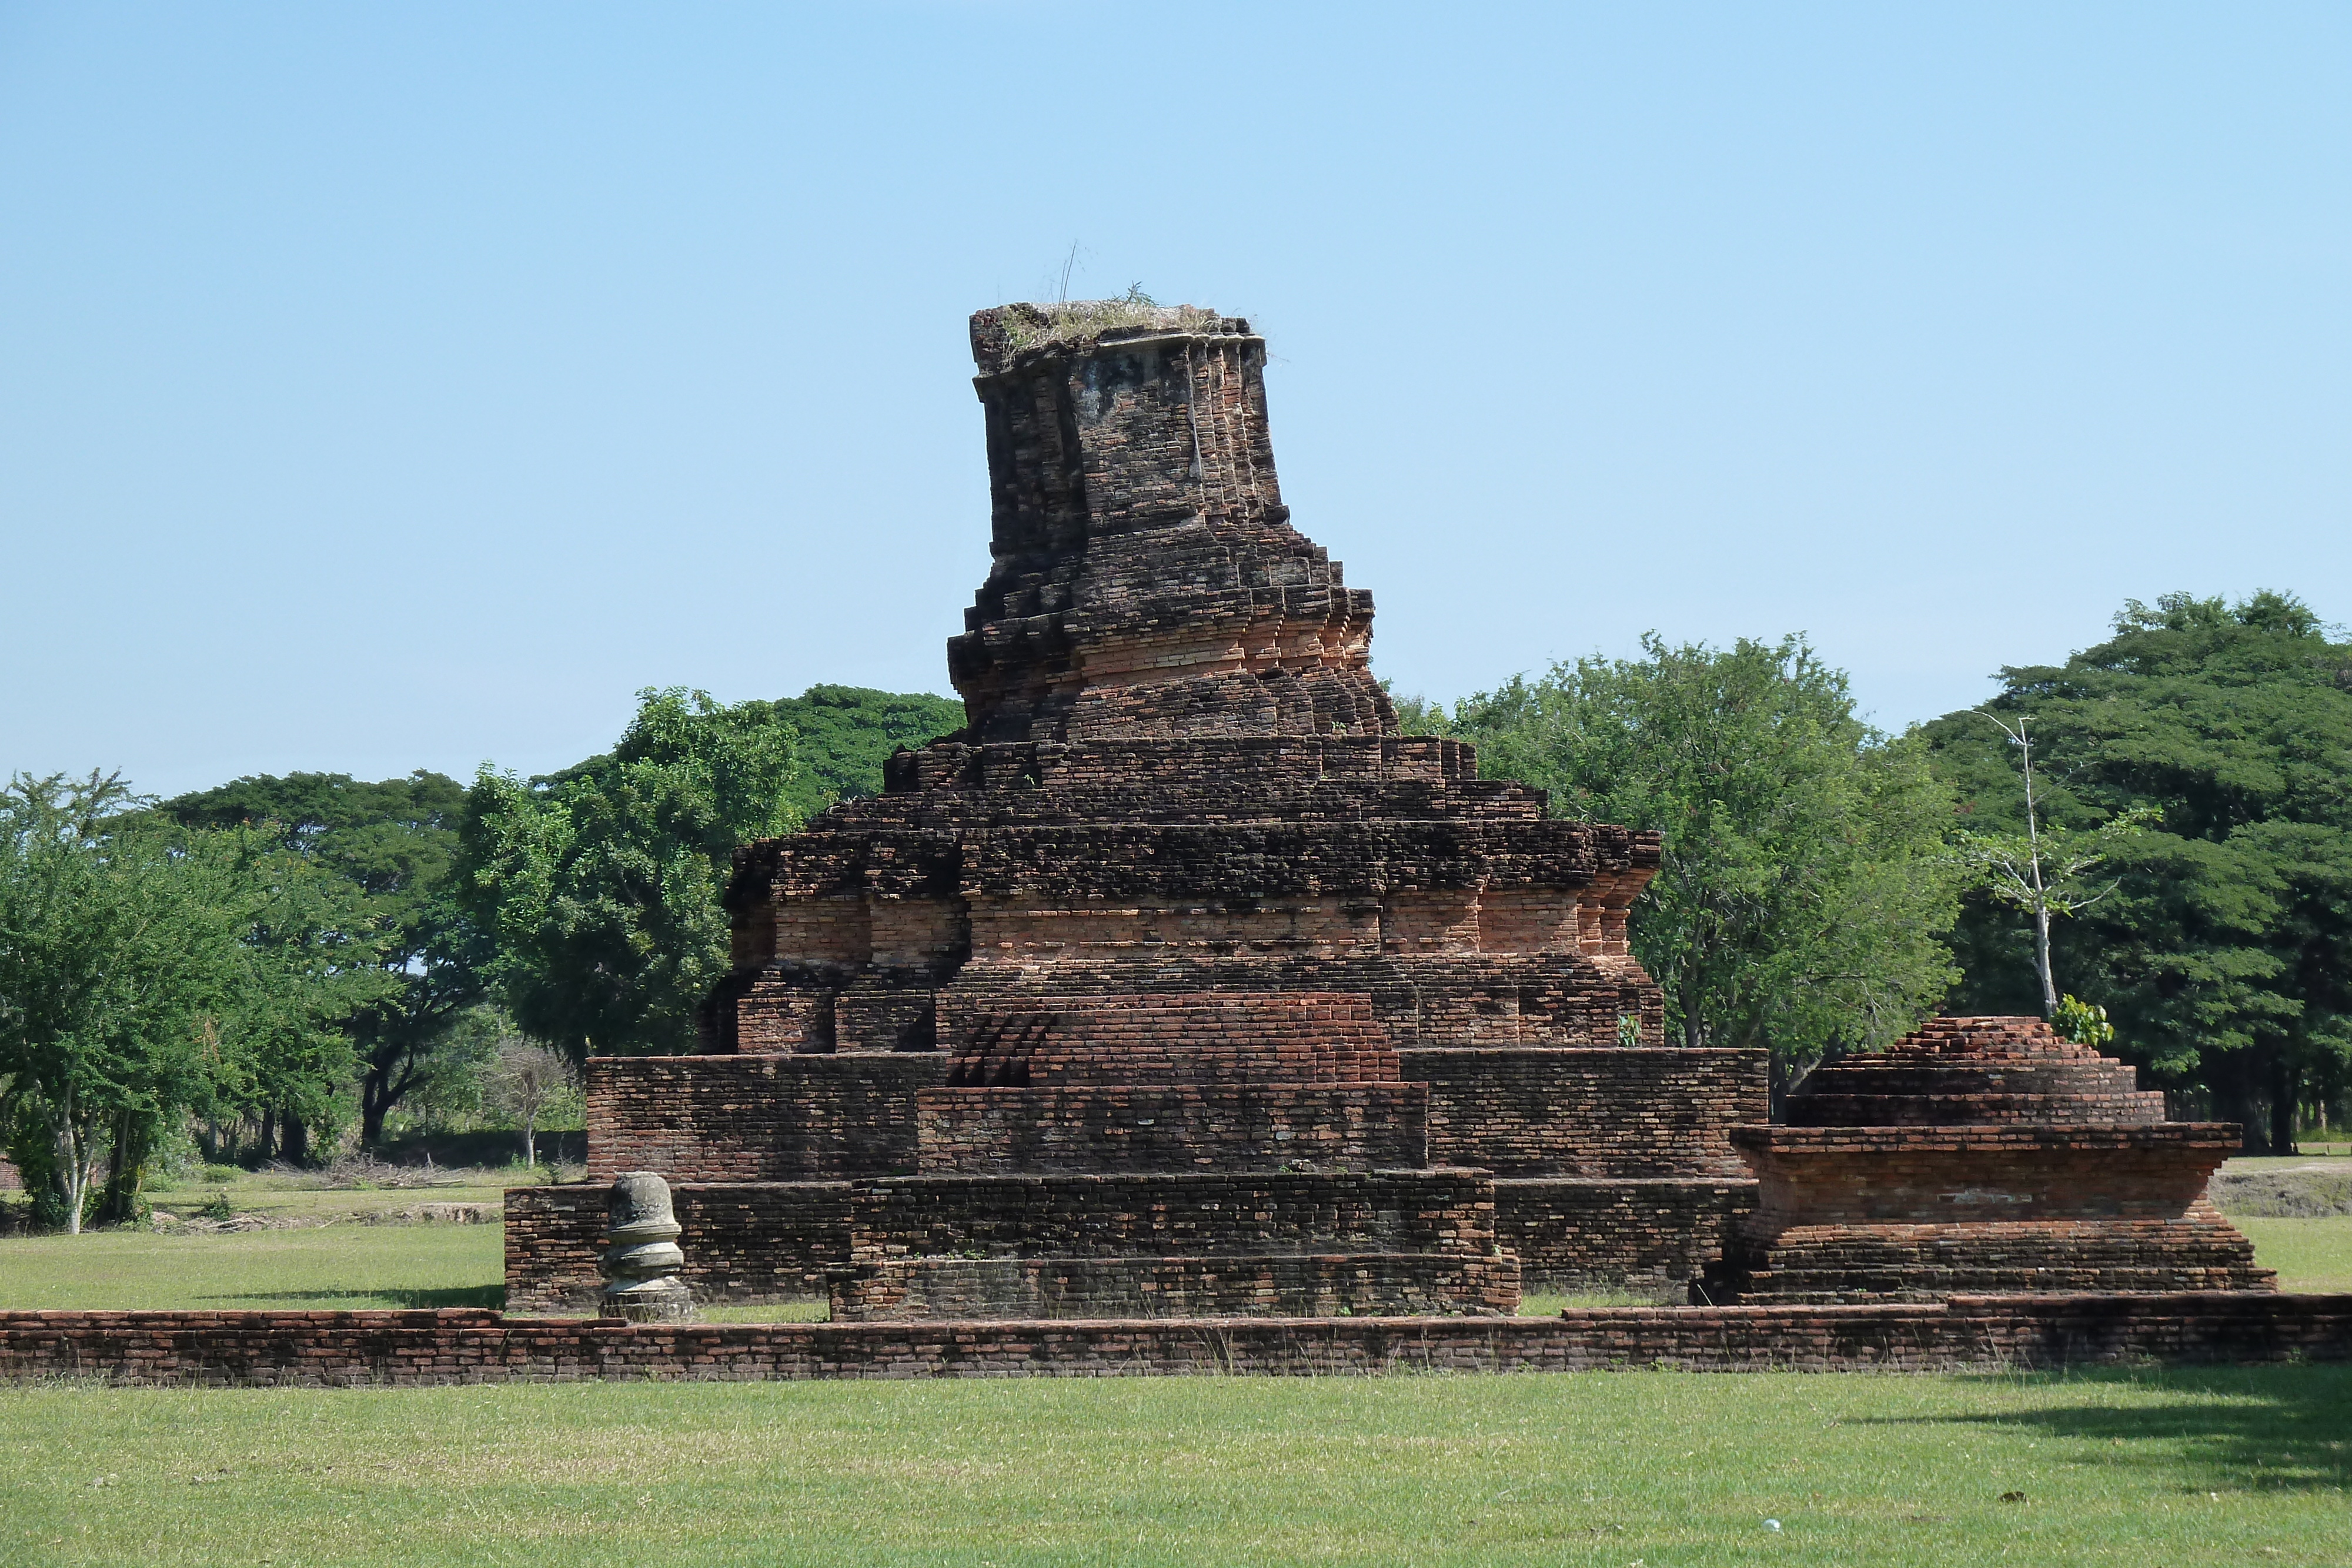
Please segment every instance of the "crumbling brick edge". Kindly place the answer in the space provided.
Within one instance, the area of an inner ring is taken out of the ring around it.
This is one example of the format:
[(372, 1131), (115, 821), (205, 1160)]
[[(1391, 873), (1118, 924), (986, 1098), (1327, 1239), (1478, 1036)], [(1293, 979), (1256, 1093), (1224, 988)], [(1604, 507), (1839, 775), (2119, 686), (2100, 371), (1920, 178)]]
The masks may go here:
[(2161, 1295), (1977, 1296), (1921, 1304), (1796, 1307), (1591, 1309), (1551, 1319), (1444, 1318), (1226, 1319), (648, 1325), (607, 1319), (523, 1319), (478, 1309), (404, 1312), (0, 1312), (0, 1383), (79, 1380), (144, 1385), (421, 1385), (618, 1379), (692, 1381), (1186, 1375), (1307, 1375), (1673, 1368), (1690, 1371), (1937, 1372), (2047, 1370), (2123, 1364), (2256, 1364), (2352, 1360), (2352, 1295), (2200, 1292)]

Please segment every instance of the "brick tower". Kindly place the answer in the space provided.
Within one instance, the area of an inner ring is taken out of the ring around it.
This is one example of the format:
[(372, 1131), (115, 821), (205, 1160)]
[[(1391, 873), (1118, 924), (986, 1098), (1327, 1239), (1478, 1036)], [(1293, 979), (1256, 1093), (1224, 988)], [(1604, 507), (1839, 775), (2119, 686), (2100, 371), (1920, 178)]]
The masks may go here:
[[(739, 851), (731, 888), (736, 972), (713, 998), (707, 1056), (591, 1062), (591, 1167), (660, 1170), (675, 1184), (694, 1288), (705, 1300), (789, 1293), (829, 1269), (843, 1315), (1507, 1310), (1520, 1267), (1542, 1282), (1690, 1279), (1753, 1197), (1727, 1131), (1764, 1113), (1762, 1053), (1667, 1048), (1659, 992), (1626, 948), (1626, 912), (1658, 864), (1655, 835), (1545, 819), (1542, 791), (1478, 779), (1469, 746), (1403, 736), (1368, 665), (1372, 601), (1287, 520), (1267, 435), (1263, 342), (1244, 320), (1195, 310), (1005, 306), (971, 319), (991, 471), (992, 568), (948, 655), (967, 728), (891, 760), (882, 796), (837, 804), (798, 834)], [(553, 1212), (510, 1228), (510, 1275), (526, 1305), (565, 1300), (570, 1240)]]

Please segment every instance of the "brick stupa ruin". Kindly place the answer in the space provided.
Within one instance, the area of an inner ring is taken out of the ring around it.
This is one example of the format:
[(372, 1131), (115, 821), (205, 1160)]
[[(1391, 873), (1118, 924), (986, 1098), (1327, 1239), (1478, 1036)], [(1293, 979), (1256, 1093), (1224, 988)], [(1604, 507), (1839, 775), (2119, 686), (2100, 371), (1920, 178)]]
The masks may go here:
[[(1754, 1195), (1727, 1134), (1766, 1111), (1762, 1053), (1668, 1047), (1659, 991), (1627, 950), (1626, 912), (1658, 864), (1655, 835), (1546, 819), (1541, 790), (1478, 779), (1468, 745), (1403, 735), (1368, 664), (1372, 601), (1288, 521), (1268, 441), (1261, 340), (1244, 320), (1202, 312), (1006, 307), (971, 319), (991, 476), (993, 566), (948, 654), (967, 729), (892, 759), (882, 795), (837, 804), (795, 835), (740, 851), (730, 891), (736, 970), (713, 1000), (707, 1055), (591, 1060), (588, 1075), (591, 1177), (654, 1170), (671, 1182), (690, 1284), (700, 1301), (761, 1301), (828, 1291), (837, 1318), (1507, 1312), (1525, 1282), (1686, 1281)], [(523, 1311), (577, 1309), (592, 1293), (602, 1189), (536, 1188), (509, 1208), (509, 1303)]]
[(2137, 1090), (2132, 1068), (2059, 1036), (2039, 1018), (1940, 1018), (1877, 1055), (1853, 1055), (1816, 1070), (1786, 1104), (1786, 1124), (1738, 1126), (1732, 1139), (1762, 1179), (1758, 1210), (1739, 1222), (1726, 1255), (1692, 1291), (1694, 1301), (1721, 1304), (1924, 1301), (1958, 1294), (2271, 1290), (2273, 1273), (2254, 1266), (2252, 1246), (2205, 1197), (2210, 1176), (2242, 1142), (2238, 1124), (2168, 1123), (2161, 1092)]

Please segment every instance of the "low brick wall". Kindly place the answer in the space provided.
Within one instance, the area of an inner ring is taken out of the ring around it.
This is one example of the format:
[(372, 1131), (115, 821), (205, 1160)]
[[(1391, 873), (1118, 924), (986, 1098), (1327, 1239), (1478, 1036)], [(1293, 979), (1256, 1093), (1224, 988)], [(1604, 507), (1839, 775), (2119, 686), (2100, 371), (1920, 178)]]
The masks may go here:
[[(1398, 1205), (1406, 1189), (1391, 1175), (1234, 1175), (1223, 1183), (1166, 1176), (911, 1178), (883, 1182), (678, 1183), (672, 1189), (689, 1282), (702, 1301), (761, 1302), (825, 1295), (825, 1268), (853, 1261), (861, 1228), (873, 1246), (913, 1252), (999, 1249), (1019, 1228), (1038, 1226), (1055, 1251), (1183, 1253), (1206, 1249), (1209, 1229), (1192, 1221), (1189, 1201), (1215, 1201), (1221, 1227), (1240, 1223), (1271, 1249), (1362, 1237), (1444, 1249), (1490, 1242), (1518, 1257), (1528, 1290), (1674, 1285), (1691, 1280), (1717, 1257), (1727, 1228), (1754, 1207), (1755, 1183), (1717, 1178), (1523, 1178), (1495, 1181), (1493, 1213), (1462, 1211), (1484, 1179), (1462, 1176), (1448, 1187), (1412, 1189), (1446, 1197), (1444, 1213), (1409, 1213)], [(596, 1300), (608, 1188), (599, 1186), (510, 1187), (506, 1194), (508, 1310), (530, 1313), (589, 1311)], [(852, 1191), (866, 1194), (854, 1216)]]
[(0, 1312), (0, 1381), (82, 1376), (128, 1384), (271, 1385), (433, 1385), (613, 1378), (735, 1381), (943, 1376), (1121, 1375), (1192, 1373), (1304, 1375), (1420, 1370), (1564, 1372), (1656, 1366), (1704, 1371), (1919, 1371), (2050, 1368), (2137, 1362), (2251, 1364), (2352, 1359), (2352, 1296), (2206, 1293), (2161, 1296), (1960, 1297), (1941, 1304), (1831, 1308), (1615, 1309), (1569, 1312), (1557, 1319), (1434, 1318), (669, 1325), (635, 1325), (615, 1320), (528, 1320), (477, 1311), (397, 1312)]
[(1618, 1180), (1539, 1177), (1496, 1180), (1494, 1184), (1496, 1244), (1519, 1258), (1527, 1289), (1574, 1289), (1623, 1285), (1659, 1287), (1685, 1284), (1718, 1259), (1735, 1226), (1756, 1204), (1757, 1182), (1727, 1178), (1639, 1178)]
[[(674, 1215), (684, 1228), (678, 1242), (688, 1257), (684, 1276), (700, 1301), (761, 1303), (825, 1295), (825, 1267), (847, 1263), (851, 1255), (851, 1183), (677, 1184), (671, 1187)], [(505, 1267), (509, 1311), (530, 1314), (593, 1311), (603, 1284), (596, 1266), (606, 1237), (608, 1186), (509, 1187), (505, 1194)]]

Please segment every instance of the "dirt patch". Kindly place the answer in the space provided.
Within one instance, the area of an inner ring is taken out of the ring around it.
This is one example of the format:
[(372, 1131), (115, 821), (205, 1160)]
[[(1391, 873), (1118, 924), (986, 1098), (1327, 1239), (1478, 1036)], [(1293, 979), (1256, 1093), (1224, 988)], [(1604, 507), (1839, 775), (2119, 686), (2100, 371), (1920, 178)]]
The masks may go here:
[(2224, 1213), (2258, 1218), (2324, 1218), (2352, 1215), (2352, 1170), (2332, 1162), (2304, 1166), (2244, 1172), (2221, 1171), (2213, 1177), (2208, 1193)]

